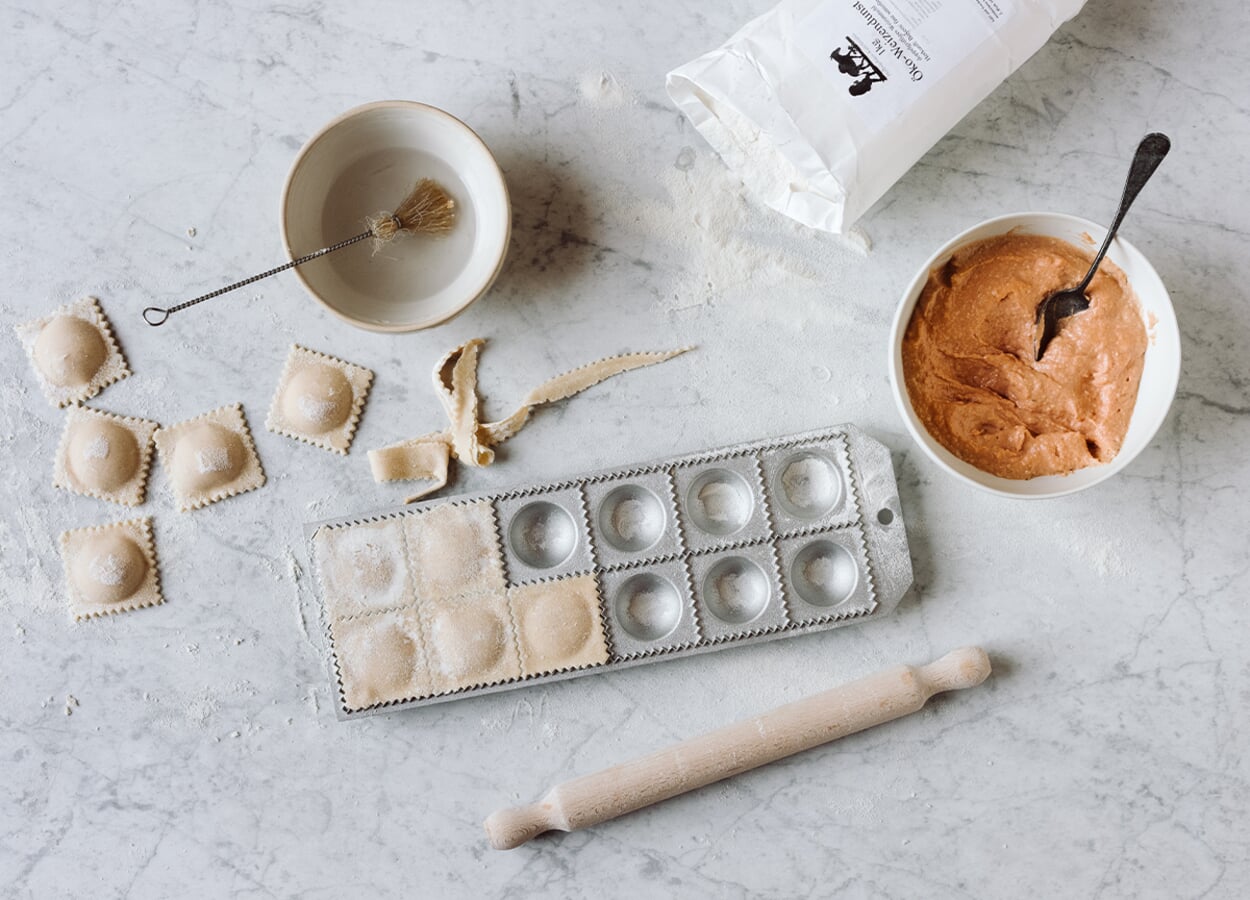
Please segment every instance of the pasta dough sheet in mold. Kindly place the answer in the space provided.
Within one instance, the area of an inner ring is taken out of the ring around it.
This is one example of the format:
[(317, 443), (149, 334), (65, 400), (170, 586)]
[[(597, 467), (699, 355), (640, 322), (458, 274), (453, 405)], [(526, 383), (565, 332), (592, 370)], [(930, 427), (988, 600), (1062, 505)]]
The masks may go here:
[(289, 353), (266, 420), (266, 426), (270, 431), (344, 455), (348, 452), (373, 378), (370, 370), (294, 344)]
[[(319, 532), (314, 545), (335, 647), (334, 651), (346, 709), (357, 710), (396, 700), (410, 700), (517, 679), (522, 673), (493, 509), (487, 500), (461, 504), (448, 503), (414, 515)], [(376, 634), (383, 621), (401, 624), (408, 643), (391, 633), (384, 639)], [(389, 665), (404, 670), (398, 674), (380, 671)], [(389, 605), (399, 607), (382, 613), (376, 611)]]
[(118, 416), (84, 407), (72, 407), (67, 411), (65, 425), (55, 458), (53, 485), (79, 494), (134, 507), (143, 502), (150, 466), (152, 438), (158, 427), (157, 423), (138, 418)]
[(450, 503), (425, 510), (405, 519), (406, 535), (418, 601), (453, 597), (470, 593), (504, 594), (506, 590), (502, 556), (493, 508), (488, 501), (480, 500), (465, 504)]
[(512, 616), (517, 628), (522, 674), (529, 676), (603, 664), (610, 658), (600, 610), (597, 580), (594, 575), (579, 575), (547, 582), (540, 582), (512, 588), (509, 593)]
[(505, 592), (464, 595), (454, 599), (423, 602), (419, 607), (433, 686), (437, 694), (475, 687), (488, 686), (520, 677), (521, 668)]
[(405, 518), (405, 532), (434, 690), (444, 692), (491, 684), (519, 677), (520, 664), (508, 608), (503, 562), (493, 508), (487, 500), (462, 504), (448, 503)]
[(164, 603), (159, 587), (159, 578), (150, 517), (63, 532), (60, 538), (61, 553), (66, 574), (70, 614), (77, 620), (132, 610)]
[(241, 405), (234, 403), (155, 432), (154, 439), (162, 465), (171, 483), (180, 510), (187, 511), (263, 486), (265, 478)]
[(96, 395), (105, 387), (132, 374), (96, 297), (87, 297), (59, 307), (53, 314), (15, 326), (45, 396), (58, 407), (82, 402)]
[(336, 621), (330, 629), (334, 641), (343, 701), (347, 708), (362, 709), (391, 702), (430, 695), (431, 691), (428, 670), (423, 658), (418, 617), (414, 609), (406, 609)]
[(356, 526), (350, 529), (326, 529), (316, 535), (316, 550), (320, 564), (327, 611), (330, 616), (338, 618), (388, 610), (411, 604), (414, 598), (408, 567), (402, 521), (395, 519)]

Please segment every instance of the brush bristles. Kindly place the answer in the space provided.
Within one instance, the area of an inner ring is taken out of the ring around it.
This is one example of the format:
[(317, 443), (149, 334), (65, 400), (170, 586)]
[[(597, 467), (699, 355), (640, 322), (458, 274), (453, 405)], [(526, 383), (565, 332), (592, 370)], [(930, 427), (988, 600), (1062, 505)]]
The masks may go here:
[(392, 214), (382, 214), (370, 220), (368, 224), (374, 238), (383, 242), (391, 240), (402, 233), (436, 236), (447, 234), (455, 225), (455, 202), (438, 183), (428, 178), (421, 178)]

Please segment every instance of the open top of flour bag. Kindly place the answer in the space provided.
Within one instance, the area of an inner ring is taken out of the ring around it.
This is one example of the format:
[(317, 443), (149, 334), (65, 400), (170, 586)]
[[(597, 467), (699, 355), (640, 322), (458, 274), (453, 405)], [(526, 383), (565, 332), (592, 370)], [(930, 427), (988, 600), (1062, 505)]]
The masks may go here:
[(1047, 41), (1057, 27), (1078, 12), (1086, 0), (787, 0), (748, 24), (722, 46), (669, 73), (666, 86), (671, 98), (752, 192), (765, 204), (810, 227), (842, 234), (942, 136)]

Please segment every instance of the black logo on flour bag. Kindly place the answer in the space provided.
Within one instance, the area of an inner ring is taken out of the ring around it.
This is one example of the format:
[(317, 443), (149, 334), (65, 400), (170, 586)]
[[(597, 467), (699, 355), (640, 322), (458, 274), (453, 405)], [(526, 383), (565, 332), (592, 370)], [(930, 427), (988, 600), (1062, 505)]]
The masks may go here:
[(868, 93), (874, 83), (887, 81), (887, 76), (868, 56), (850, 36), (846, 36), (845, 41), (849, 49), (845, 50), (840, 46), (831, 52), (829, 59), (837, 63), (839, 72), (852, 78), (852, 82), (847, 91), (853, 96), (859, 96)]

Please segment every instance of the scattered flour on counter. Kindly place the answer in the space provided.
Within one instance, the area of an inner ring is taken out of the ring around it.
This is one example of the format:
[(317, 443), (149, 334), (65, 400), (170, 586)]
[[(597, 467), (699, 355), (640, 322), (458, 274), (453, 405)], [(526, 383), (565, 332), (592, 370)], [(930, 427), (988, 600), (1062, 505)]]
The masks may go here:
[(618, 81), (614, 75), (606, 71), (592, 71), (582, 75), (579, 82), (580, 96), (585, 104), (598, 108), (613, 108), (636, 102), (630, 92)]
[(298, 628), (301, 636), (308, 645), (320, 653), (321, 649), (311, 636), (305, 606), (304, 573), (292, 550), (288, 547), (286, 551), (287, 571), (293, 588), (292, 595), (292, 606)]
[[(680, 148), (671, 165), (658, 175), (665, 199), (639, 195), (635, 185), (613, 184), (608, 166), (593, 201), (608, 225), (632, 229), (645, 245), (658, 241), (672, 249), (669, 259), (679, 270), (660, 302), (669, 313), (706, 306), (730, 294), (786, 296), (788, 286), (827, 284), (836, 291), (842, 272), (870, 253), (872, 241), (861, 228), (852, 228), (846, 235), (837, 236), (807, 228), (763, 206), (686, 120), (682, 120), (690, 143)], [(582, 105), (589, 108), (596, 126), (585, 133), (590, 150), (629, 169), (639, 136), (652, 132), (656, 104), (640, 103), (632, 92), (609, 72), (592, 72), (582, 76), (577, 87)], [(756, 155), (751, 157), (755, 166), (790, 166), (787, 161)], [(766, 145), (745, 132), (737, 138), (746, 151)], [(648, 251), (646, 261), (651, 264), (658, 254)]]
[(75, 696), (67, 693), (64, 708), (64, 713), (67, 717), (72, 715), (74, 708), (79, 707), (79, 702)]
[(69, 526), (53, 524), (53, 520), (45, 517), (46, 509), (32, 505), (13, 508), (9, 519), (0, 519), (0, 558), (5, 570), (22, 572), (22, 579), (0, 579), (0, 605), (13, 609), (23, 607), (43, 614), (54, 615), (67, 607), (62, 585), (62, 570), (57, 542), (59, 533)]
[(1132, 570), (1118, 551), (1113, 541), (1083, 532), (1080, 537), (1072, 539), (1068, 542), (1067, 549), (1070, 556), (1084, 561), (1100, 579), (1121, 578), (1134, 574)]
[(183, 713), (187, 722), (202, 728), (206, 726), (219, 709), (218, 697), (206, 691), (183, 705)]

